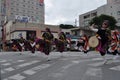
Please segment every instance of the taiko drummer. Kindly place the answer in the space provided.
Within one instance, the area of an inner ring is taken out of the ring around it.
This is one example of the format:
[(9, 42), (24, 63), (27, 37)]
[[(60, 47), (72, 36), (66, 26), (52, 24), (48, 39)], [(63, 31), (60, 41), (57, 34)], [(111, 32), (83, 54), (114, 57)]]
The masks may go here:
[(102, 57), (103, 55), (104, 61), (105, 64), (107, 61), (105, 58), (105, 55), (107, 51), (109, 40), (110, 42), (110, 30), (108, 29), (109, 27), (109, 21), (108, 20), (104, 20), (100, 28), (98, 29), (94, 28), (95, 24), (93, 24), (90, 28), (91, 30), (97, 33), (97, 37), (99, 41), (99, 43), (97, 47), (96, 48), (100, 53)]

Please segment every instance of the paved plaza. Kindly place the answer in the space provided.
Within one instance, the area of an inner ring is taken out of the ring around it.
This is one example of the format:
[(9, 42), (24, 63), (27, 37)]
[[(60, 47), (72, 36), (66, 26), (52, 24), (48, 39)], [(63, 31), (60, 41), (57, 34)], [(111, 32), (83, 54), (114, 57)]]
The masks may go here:
[(108, 61), (105, 65), (103, 62), (103, 58), (98, 54), (100, 53), (93, 51), (88, 52), (88, 54), (84, 54), (83, 52), (63, 52), (62, 54), (58, 52), (51, 52), (50, 57), (49, 55), (50, 61), (46, 60), (49, 58), (42, 53), (38, 52), (37, 52), (34, 54), (33, 54), (29, 52), (25, 52), (21, 55), (20, 56), (19, 52), (0, 52), (0, 61), (1, 75), (1, 80), (120, 80), (120, 60), (119, 56), (116, 60), (113, 60), (113, 55), (106, 55), (106, 57), (108, 60)]

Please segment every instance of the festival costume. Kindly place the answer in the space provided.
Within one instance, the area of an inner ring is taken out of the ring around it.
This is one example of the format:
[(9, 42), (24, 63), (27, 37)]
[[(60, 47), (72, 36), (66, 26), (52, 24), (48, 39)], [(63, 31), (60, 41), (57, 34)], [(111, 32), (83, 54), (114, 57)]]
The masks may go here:
[(105, 55), (107, 52), (108, 47), (111, 40), (111, 33), (109, 29), (108, 30), (109, 22), (108, 20), (104, 20), (100, 29), (95, 29), (94, 26), (95, 28), (95, 24), (94, 24), (90, 27), (92, 31), (96, 32), (97, 33), (96, 37), (98, 38), (99, 43), (97, 47), (96, 46), (96, 50), (98, 50), (101, 55), (102, 56), (104, 61), (103, 61), (105, 65), (107, 63), (107, 59), (106, 59)]
[(34, 41), (30, 41), (29, 46), (30, 44), (30, 51), (33, 53), (35, 53), (35, 47), (36, 43)]
[(88, 42), (88, 38), (85, 34), (83, 40), (84, 38), (84, 48), (83, 46), (84, 50), (84, 53), (87, 53), (89, 49)]
[(36, 39), (35, 43), (36, 41), (36, 49), (39, 51), (43, 52), (44, 48), (44, 40), (42, 39)]
[(17, 41), (13, 40), (12, 43), (12, 49), (13, 51), (17, 51), (18, 49), (17, 45)]
[(100, 52), (101, 56), (104, 56), (107, 50), (108, 46), (109, 38), (108, 36), (109, 32), (108, 34), (106, 28), (105, 30), (103, 29), (98, 29), (97, 34), (97, 36), (99, 40), (99, 44), (96, 49), (97, 50)]
[(18, 50), (22, 52), (23, 50), (24, 52), (24, 43), (18, 43)]
[(43, 51), (46, 55), (50, 55), (49, 54), (51, 51), (51, 45), (53, 38), (53, 34), (50, 33), (52, 32), (45, 32), (45, 34), (44, 32), (42, 36), (43, 38), (43, 45), (44, 43), (43, 47)]
[(111, 44), (108, 50), (108, 51), (114, 55), (116, 55), (118, 53), (117, 49), (118, 51), (119, 39), (118, 37), (119, 33), (115, 31), (113, 31), (111, 37), (112, 37)]
[(13, 43), (12, 49), (13, 51), (17, 51), (17, 46), (14, 44)]
[(65, 51), (66, 41), (67, 43), (66, 38), (66, 37), (64, 33), (60, 33), (59, 36), (59, 40), (58, 38), (55, 42), (57, 50), (57, 51), (61, 52)]

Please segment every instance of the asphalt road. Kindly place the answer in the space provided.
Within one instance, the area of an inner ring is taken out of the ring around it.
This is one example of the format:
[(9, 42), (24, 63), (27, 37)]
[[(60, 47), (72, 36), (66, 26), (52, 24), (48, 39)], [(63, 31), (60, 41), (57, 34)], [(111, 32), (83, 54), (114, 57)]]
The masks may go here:
[[(29, 52), (25, 52), (21, 55), (20, 56), (19, 52), (0, 52), (0, 59), (1, 75), (1, 80), (120, 80), (120, 58), (113, 60), (113, 56), (111, 55), (106, 55), (106, 57), (108, 60), (108, 61), (105, 65), (103, 62), (103, 58), (97, 52), (93, 51), (89, 52), (87, 53), (89, 54), (85, 54), (82, 52), (65, 52), (61, 54), (62, 53), (56, 52), (52, 52), (49, 57), (47, 55), (46, 57), (43, 53), (37, 52), (34, 54), (33, 54)], [(50, 60), (51, 61), (46, 60), (49, 58)]]

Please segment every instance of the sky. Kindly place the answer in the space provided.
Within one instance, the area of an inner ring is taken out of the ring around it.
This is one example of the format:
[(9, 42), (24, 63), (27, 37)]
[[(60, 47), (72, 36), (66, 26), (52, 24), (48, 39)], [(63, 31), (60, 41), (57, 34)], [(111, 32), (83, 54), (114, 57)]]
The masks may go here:
[(105, 4), (106, 4), (107, 0), (44, 0), (45, 6), (45, 24), (56, 25), (62, 24), (66, 24), (75, 25), (75, 20), (77, 21), (76, 25), (78, 26), (79, 25), (78, 21), (79, 19), (79, 15), (82, 14), (83, 14), (92, 10), (96, 9), (101, 6)]

